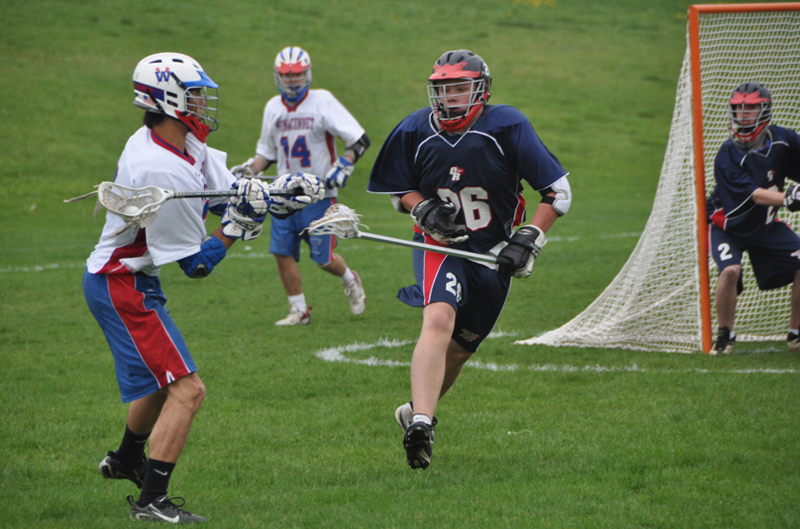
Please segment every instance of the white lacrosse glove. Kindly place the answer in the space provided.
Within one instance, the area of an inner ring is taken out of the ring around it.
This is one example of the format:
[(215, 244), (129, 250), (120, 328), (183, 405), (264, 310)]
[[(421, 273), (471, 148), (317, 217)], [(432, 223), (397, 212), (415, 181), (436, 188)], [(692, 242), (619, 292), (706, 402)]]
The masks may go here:
[(273, 189), (290, 190), (298, 188), (302, 190), (302, 194), (290, 196), (270, 196), (269, 212), (275, 217), (279, 219), (284, 219), (303, 208), (309, 205), (317, 202), (324, 197), (325, 190), (319, 178), (312, 174), (308, 173), (291, 173), (280, 176), (269, 186)]
[(238, 212), (236, 207), (230, 202), (221, 220), (223, 235), (233, 239), (241, 239), (244, 241), (254, 240), (260, 235), (266, 215), (258, 219), (253, 219)]
[(229, 171), (235, 176), (255, 176), (250, 166), (254, 162), (254, 158), (250, 158), (245, 162), (239, 165), (232, 167)]
[(345, 156), (340, 156), (333, 166), (328, 172), (325, 177), (325, 186), (330, 189), (336, 187), (344, 188), (347, 180), (354, 170), (354, 163), (349, 161)]
[(243, 177), (236, 180), (232, 186), (233, 191), (234, 189), (238, 193), (230, 198), (230, 204), (234, 206), (236, 210), (239, 214), (261, 222), (264, 221), (268, 212), (270, 197), (268, 187), (266, 183), (259, 179), (247, 177)]

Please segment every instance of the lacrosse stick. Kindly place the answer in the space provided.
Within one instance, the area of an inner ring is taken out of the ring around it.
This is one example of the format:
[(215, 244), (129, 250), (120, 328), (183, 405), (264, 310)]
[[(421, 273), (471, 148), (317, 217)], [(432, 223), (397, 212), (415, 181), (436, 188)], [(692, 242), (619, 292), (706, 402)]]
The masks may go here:
[[(151, 224), (158, 214), (162, 205), (170, 199), (195, 198), (228, 197), (237, 195), (237, 190), (204, 191), (190, 192), (169, 190), (153, 186), (149, 186), (141, 188), (133, 188), (110, 182), (102, 182), (95, 191), (76, 197), (64, 200), (65, 203), (72, 203), (97, 194), (97, 203), (95, 209), (95, 220), (101, 206), (110, 212), (124, 219), (127, 224), (107, 237), (111, 238), (134, 226), (138, 228), (145, 227)], [(287, 190), (283, 189), (270, 190), (270, 194), (274, 196), (294, 196), (302, 194), (302, 189), (297, 188)]]
[(439, 246), (363, 232), (359, 230), (359, 226), (366, 227), (359, 220), (360, 215), (346, 205), (340, 203), (330, 206), (321, 218), (313, 222), (304, 230), (314, 235), (335, 235), (344, 239), (350, 239), (357, 238), (417, 249), (494, 264), (498, 261), (494, 255), (482, 254), (459, 250), (443, 246)]

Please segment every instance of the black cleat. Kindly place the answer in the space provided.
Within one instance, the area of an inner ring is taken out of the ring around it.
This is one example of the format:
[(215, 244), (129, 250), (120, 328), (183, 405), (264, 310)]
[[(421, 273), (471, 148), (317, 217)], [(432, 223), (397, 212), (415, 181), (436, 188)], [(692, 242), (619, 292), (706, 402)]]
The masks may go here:
[(735, 336), (731, 337), (729, 328), (725, 327), (720, 327), (716, 341), (712, 349), (709, 353), (711, 355), (717, 355), (721, 354), (726, 355), (731, 353), (734, 348), (736, 339)]
[[(133, 496), (128, 496), (128, 501), (131, 506), (130, 518), (133, 520), (141, 520), (160, 521), (177, 524), (186, 523), (197, 523), (209, 520), (205, 517), (194, 514), (181, 509), (185, 503), (184, 498), (169, 498), (165, 495), (158, 498), (151, 503), (142, 507), (134, 500)], [(180, 505), (176, 505), (172, 500), (180, 500)]]
[(420, 468), (425, 469), (429, 466), (432, 455), (432, 447), (434, 440), (434, 426), (418, 421), (410, 424), (406, 429), (403, 440), (403, 444), (407, 454), (407, 462), (412, 469)]
[(800, 335), (791, 333), (789, 333), (787, 339), (787, 347), (790, 352), (800, 352)]
[(109, 451), (107, 457), (102, 460), (99, 465), (99, 469), (104, 477), (110, 479), (127, 479), (133, 482), (140, 489), (142, 488), (147, 462), (147, 457), (143, 454), (141, 463), (138, 467), (133, 469), (125, 467), (116, 457), (116, 452)]
[[(404, 432), (412, 422), (413, 414), (414, 416), (413, 407), (413, 403), (410, 401), (398, 407), (395, 412), (395, 418), (398, 424), (400, 425)], [(432, 420), (432, 424), (435, 428), (438, 422), (437, 418), (434, 416)]]

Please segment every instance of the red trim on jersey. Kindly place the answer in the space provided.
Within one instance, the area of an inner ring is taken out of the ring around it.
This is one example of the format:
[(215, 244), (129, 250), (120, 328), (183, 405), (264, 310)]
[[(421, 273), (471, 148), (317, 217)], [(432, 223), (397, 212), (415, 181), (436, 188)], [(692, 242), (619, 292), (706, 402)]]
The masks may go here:
[(192, 156), (187, 153), (182, 152), (176, 147), (171, 144), (159, 136), (152, 130), (150, 129), (151, 137), (156, 144), (162, 147), (183, 159), (192, 165), (195, 165), (195, 161)]
[(518, 203), (514, 213), (514, 218), (513, 222), (512, 227), (516, 227), (521, 225), (524, 219), (526, 204), (526, 202), (522, 193), (517, 193)]
[(113, 252), (109, 259), (97, 273), (110, 275), (117, 274), (130, 274), (130, 270), (125, 265), (119, 262), (122, 259), (142, 257), (148, 250), (145, 233), (145, 229), (142, 228), (138, 230), (135, 240), (129, 245), (116, 248)]
[(714, 211), (710, 218), (713, 223), (721, 229), (725, 230), (726, 223), (727, 219), (725, 215), (724, 210), (721, 208)]
[(335, 139), (330, 133), (326, 132), (326, 145), (328, 149), (330, 156), (330, 161), (332, 165), (336, 162), (336, 158)]
[(146, 309), (144, 302), (144, 294), (136, 290), (136, 277), (132, 274), (107, 276), (109, 296), (114, 307), (129, 333), (141, 358), (162, 388), (171, 382), (189, 374), (190, 373), (181, 355), (164, 326), (156, 311)]
[[(448, 256), (438, 253), (425, 251), (424, 253), (423, 274), (423, 286), (424, 305), (430, 304), (430, 298), (433, 286), (438, 276), (439, 271), (444, 260)], [(440, 244), (427, 234), (424, 234), (425, 243), (444, 246)]]

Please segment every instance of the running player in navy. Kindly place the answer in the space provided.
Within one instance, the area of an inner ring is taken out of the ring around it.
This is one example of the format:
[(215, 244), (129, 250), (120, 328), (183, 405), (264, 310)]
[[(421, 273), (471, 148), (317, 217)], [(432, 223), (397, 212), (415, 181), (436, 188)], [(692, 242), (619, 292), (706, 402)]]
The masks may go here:
[[(411, 374), (412, 401), (398, 407), (394, 416), (404, 431), (403, 441), (410, 467), (426, 469), (431, 460), (437, 402), (455, 382), (465, 364), (494, 327), (509, 292), (512, 277), (528, 277), (545, 240), (545, 234), (558, 217), (569, 210), (571, 193), (566, 171), (541, 142), (527, 118), (515, 108), (504, 105), (488, 105), (491, 83), (489, 69), (481, 57), (467, 50), (446, 51), (435, 63), (428, 84), (429, 106), (407, 116), (389, 135), (373, 165), (368, 191), (389, 194), (397, 211), (410, 214), (415, 223), (415, 239), (429, 243), (497, 255), (498, 266), (415, 249), (413, 259), (417, 284), (400, 290), (398, 297), (411, 306), (424, 307), (422, 329), (412, 357)], [(522, 192), (525, 185), (542, 194), (541, 202), (536, 206), (531, 224), (512, 232), (524, 219), (525, 207)]]
[(783, 205), (792, 211), (800, 211), (800, 186), (792, 183), (784, 188), (786, 178), (800, 182), (800, 138), (796, 132), (770, 123), (772, 100), (769, 90), (757, 82), (743, 82), (733, 92), (729, 101), (729, 117), (732, 135), (720, 148), (715, 160), (715, 187), (708, 201), (710, 249), (719, 272), (716, 294), (716, 304), (719, 332), (710, 354), (730, 354), (735, 344), (734, 320), (737, 298), (742, 289), (741, 268), (742, 254), (747, 250), (759, 289), (770, 290), (793, 284), (791, 298), (791, 314), (787, 342), (790, 350), (800, 352), (800, 237), (775, 215)]

